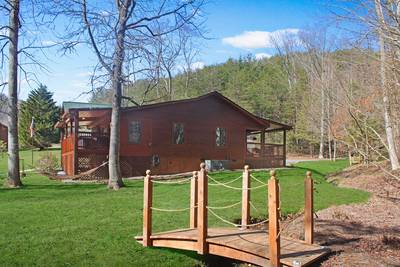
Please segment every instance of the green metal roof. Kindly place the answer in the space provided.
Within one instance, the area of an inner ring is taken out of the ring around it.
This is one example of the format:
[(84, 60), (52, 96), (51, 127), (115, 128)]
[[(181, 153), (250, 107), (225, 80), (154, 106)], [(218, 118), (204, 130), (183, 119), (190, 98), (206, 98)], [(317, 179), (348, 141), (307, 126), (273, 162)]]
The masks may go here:
[(93, 109), (106, 108), (110, 108), (113, 106), (110, 104), (90, 103), (78, 102), (74, 102), (66, 101), (68, 102), (63, 102), (63, 104), (62, 104), (64, 112), (66, 112), (71, 109)]

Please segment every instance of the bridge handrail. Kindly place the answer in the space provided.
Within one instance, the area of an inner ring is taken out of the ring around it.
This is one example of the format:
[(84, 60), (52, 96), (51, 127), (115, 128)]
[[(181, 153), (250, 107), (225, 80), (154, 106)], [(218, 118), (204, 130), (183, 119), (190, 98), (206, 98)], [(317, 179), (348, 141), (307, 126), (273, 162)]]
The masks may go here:
[[(304, 212), (298, 213), (291, 218), (281, 227), (280, 222), (282, 218), (280, 214), (280, 189), (279, 182), (273, 169), (270, 173), (270, 178), (267, 183), (260, 180), (251, 174), (249, 166), (245, 165), (242, 177), (242, 188), (227, 185), (240, 179), (240, 177), (234, 179), (228, 182), (222, 183), (209, 175), (208, 174), (204, 163), (201, 163), (199, 171), (194, 171), (192, 177), (185, 178), (178, 181), (159, 181), (152, 179), (150, 170), (146, 171), (146, 176), (144, 180), (143, 233), (143, 246), (152, 246), (151, 234), (152, 230), (152, 210), (171, 212), (178, 212), (190, 210), (190, 228), (197, 229), (197, 250), (199, 254), (204, 254), (208, 253), (208, 244), (207, 240), (208, 234), (208, 212), (223, 222), (237, 227), (246, 228), (268, 223), (269, 249), (269, 259), (272, 266), (280, 266), (280, 237), (282, 232), (297, 218), (304, 213), (304, 234), (306, 243), (312, 244), (314, 236), (313, 228), (314, 224), (313, 218), (314, 214), (313, 203), (313, 199), (314, 183), (310, 171), (307, 172), (304, 182), (305, 202)], [(168, 184), (180, 184), (190, 182), (190, 207), (173, 209), (166, 209), (152, 206), (153, 194), (153, 183)], [(212, 180), (218, 185), (242, 191), (242, 200), (238, 202), (224, 206), (208, 206), (208, 179)], [(250, 224), (250, 207), (258, 210), (250, 200), (250, 191), (262, 187), (267, 187), (268, 191), (268, 218), (262, 221)], [(214, 210), (219, 210), (231, 208), (239, 205), (242, 204), (242, 216), (240, 224), (232, 222), (217, 214)], [(251, 188), (251, 181), (252, 179), (262, 184)]]

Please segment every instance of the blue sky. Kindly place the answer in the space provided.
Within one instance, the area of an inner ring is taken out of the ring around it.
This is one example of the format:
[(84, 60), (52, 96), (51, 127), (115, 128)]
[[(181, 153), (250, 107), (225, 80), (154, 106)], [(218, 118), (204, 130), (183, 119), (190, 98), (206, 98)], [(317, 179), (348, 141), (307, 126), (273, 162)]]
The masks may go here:
[[(237, 58), (241, 55), (252, 54), (261, 57), (275, 54), (267, 39), (277, 31), (287, 30), (292, 31), (315, 24), (319, 16), (324, 13), (324, 6), (316, 1), (306, 1), (294, 0), (290, 1), (254, 0), (250, 1), (238, 0), (214, 0), (206, 6), (205, 15), (207, 19), (206, 26), (210, 40), (204, 40), (200, 53), (196, 60), (196, 67), (224, 62), (230, 57)], [(40, 83), (46, 84), (53, 93), (55, 99), (59, 104), (63, 101), (86, 101), (90, 95), (81, 93), (90, 90), (89, 75), (96, 61), (91, 51), (83, 46), (79, 46), (76, 54), (61, 56), (52, 50), (48, 51), (48, 59), (44, 60), (50, 72), (36, 72)], [(31, 89), (25, 84), (21, 85), (20, 98), (25, 99)]]

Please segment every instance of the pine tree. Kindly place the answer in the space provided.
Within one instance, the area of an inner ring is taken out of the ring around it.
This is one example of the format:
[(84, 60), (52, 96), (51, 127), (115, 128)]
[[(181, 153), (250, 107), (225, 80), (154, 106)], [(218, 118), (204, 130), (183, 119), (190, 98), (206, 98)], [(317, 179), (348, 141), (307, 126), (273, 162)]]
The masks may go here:
[[(59, 108), (53, 98), (53, 93), (49, 91), (45, 85), (40, 84), (38, 88), (30, 92), (27, 100), (21, 103), (20, 110), (19, 137), (22, 146), (27, 147), (35, 146), (34, 147), (42, 148), (50, 146), (51, 144), (59, 141), (59, 132), (53, 127), (59, 118)], [(32, 119), (34, 117), (35, 127), (35, 134), (31, 139), (30, 130)]]

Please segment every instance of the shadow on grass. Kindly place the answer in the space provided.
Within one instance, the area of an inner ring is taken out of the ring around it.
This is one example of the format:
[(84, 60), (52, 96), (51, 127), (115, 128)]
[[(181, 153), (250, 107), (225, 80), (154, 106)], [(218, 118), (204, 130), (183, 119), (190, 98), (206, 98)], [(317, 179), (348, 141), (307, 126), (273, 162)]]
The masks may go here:
[[(54, 183), (44, 184), (36, 184), (26, 183), (25, 184), (23, 180), (24, 185), (21, 188), (15, 189), (3, 187), (0, 187), (0, 191), (3, 192), (18, 190), (49, 190), (60, 191), (69, 190), (84, 191), (90, 189), (104, 189), (104, 191), (116, 192), (107, 188), (107, 184), (95, 183), (76, 183), (66, 184), (59, 182), (54, 181)], [(125, 183), (125, 186), (120, 189), (122, 191), (132, 189), (138, 189), (136, 188), (142, 189), (143, 185), (140, 183)], [(2, 184), (4, 183), (4, 179), (0, 179), (0, 183)]]
[(201, 261), (205, 263), (205, 266), (212, 267), (230, 267), (237, 266), (242, 262), (219, 256), (207, 254), (208, 255), (200, 255), (196, 253), (198, 252), (193, 251), (183, 250), (168, 248), (162, 248), (152, 247), (151, 249), (157, 250), (168, 251), (175, 253), (181, 254), (196, 260)]
[(323, 178), (328, 174), (321, 173), (321, 172), (311, 168), (307, 168), (298, 166), (294, 166), (293, 169), (304, 170), (304, 174), (305, 176), (307, 171), (311, 171), (313, 173), (311, 174), (316, 174), (322, 176)]
[[(48, 147), (50, 148), (45, 148), (40, 150), (39, 148), (33, 148), (33, 151), (36, 152), (41, 151), (39, 152), (54, 151), (61, 151), (61, 148), (53, 147)], [(20, 149), (20, 152), (27, 151), (32, 151), (32, 149), (27, 148), (25, 149)]]

